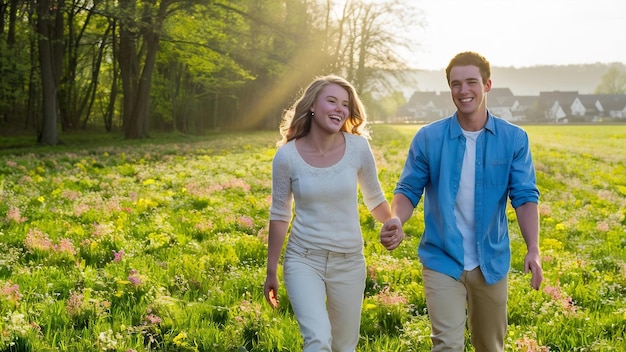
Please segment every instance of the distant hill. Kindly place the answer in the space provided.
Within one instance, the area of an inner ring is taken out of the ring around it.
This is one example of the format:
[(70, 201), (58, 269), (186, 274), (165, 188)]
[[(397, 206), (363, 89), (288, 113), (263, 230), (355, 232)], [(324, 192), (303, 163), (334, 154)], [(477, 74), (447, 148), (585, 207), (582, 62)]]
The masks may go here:
[[(538, 95), (543, 91), (577, 91), (581, 94), (592, 94), (600, 82), (602, 77), (612, 64), (598, 64), (551, 66), (537, 66), (521, 68), (507, 67), (492, 67), (492, 87), (503, 88), (510, 88), (514, 95)], [(402, 91), (408, 99), (416, 90), (423, 91), (434, 91), (438, 92), (449, 91), (446, 80), (444, 70), (434, 71), (415, 70), (407, 72), (411, 82), (416, 82), (416, 86), (404, 87)], [(616, 63), (621, 66), (622, 70), (626, 70), (626, 64)]]

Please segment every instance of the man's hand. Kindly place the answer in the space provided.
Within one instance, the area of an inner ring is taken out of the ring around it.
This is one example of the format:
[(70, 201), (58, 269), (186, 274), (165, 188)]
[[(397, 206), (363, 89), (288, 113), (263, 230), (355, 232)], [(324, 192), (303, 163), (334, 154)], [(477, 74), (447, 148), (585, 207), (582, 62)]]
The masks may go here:
[(388, 250), (392, 250), (399, 246), (399, 244), (404, 240), (404, 234), (402, 228), (402, 224), (399, 218), (395, 217), (385, 222), (382, 227), (380, 233), (380, 243)]
[(538, 251), (529, 251), (526, 255), (524, 261), (524, 272), (526, 273), (531, 272), (531, 285), (535, 290), (539, 290), (540, 287), (543, 280), (543, 275), (540, 256)]

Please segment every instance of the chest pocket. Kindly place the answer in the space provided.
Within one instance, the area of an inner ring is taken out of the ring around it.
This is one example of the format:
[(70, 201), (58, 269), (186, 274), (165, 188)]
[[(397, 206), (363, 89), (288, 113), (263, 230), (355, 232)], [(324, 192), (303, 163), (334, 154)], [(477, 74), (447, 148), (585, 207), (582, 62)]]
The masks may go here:
[(494, 186), (498, 186), (507, 185), (509, 180), (509, 172), (510, 164), (508, 160), (504, 159), (493, 159), (488, 161), (487, 165), (486, 176), (489, 184)]

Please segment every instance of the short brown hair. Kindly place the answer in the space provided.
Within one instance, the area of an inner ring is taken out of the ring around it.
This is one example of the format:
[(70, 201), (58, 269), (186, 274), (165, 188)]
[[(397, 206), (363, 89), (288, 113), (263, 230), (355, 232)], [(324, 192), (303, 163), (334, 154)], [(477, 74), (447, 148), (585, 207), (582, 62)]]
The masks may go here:
[(451, 61), (450, 61), (446, 69), (446, 78), (449, 85), (450, 83), (450, 72), (454, 66), (474, 66), (478, 67), (484, 84), (490, 79), (491, 70), (489, 61), (486, 58), (479, 54), (475, 52), (469, 51), (458, 53)]

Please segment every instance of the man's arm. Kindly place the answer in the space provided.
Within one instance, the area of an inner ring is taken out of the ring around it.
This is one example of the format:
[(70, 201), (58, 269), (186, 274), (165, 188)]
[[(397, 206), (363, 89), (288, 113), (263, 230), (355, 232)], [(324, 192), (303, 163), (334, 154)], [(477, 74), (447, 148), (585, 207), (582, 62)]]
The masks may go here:
[(529, 270), (532, 274), (531, 285), (536, 291), (540, 288), (543, 278), (539, 246), (539, 220), (537, 203), (531, 202), (527, 202), (515, 209), (518, 222), (521, 232), (526, 244), (527, 249), (527, 253), (524, 260), (524, 271), (526, 274)]

